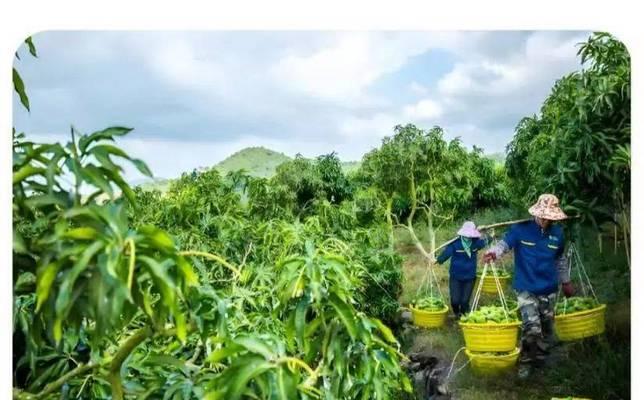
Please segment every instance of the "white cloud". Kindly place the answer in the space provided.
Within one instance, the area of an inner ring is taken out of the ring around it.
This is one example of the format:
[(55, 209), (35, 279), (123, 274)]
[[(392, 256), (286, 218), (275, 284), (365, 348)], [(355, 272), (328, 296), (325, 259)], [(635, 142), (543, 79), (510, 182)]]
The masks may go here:
[(462, 134), (467, 144), (484, 144), (487, 151), (500, 151), (510, 139), (515, 125), (521, 117), (536, 112), (555, 80), (579, 67), (574, 45), (587, 37), (587, 33), (561, 32), (137, 32), (51, 33), (36, 36), (40, 56), (37, 61), (25, 56), (19, 65), (32, 97), (32, 113), (16, 108), (16, 127), (27, 132), (67, 132), (70, 123), (91, 132), (113, 123), (137, 128), (123, 143), (126, 149), (148, 160), (158, 176), (172, 176), (201, 165), (211, 165), (244, 146), (261, 145), (292, 155), (298, 152), (311, 156), (336, 150), (344, 160), (358, 159), (386, 135), (391, 135), (396, 124), (415, 123), (426, 128), (435, 124), (447, 128), (448, 136)]
[(159, 74), (166, 82), (181, 86), (188, 87), (206, 89), (222, 89), (225, 82), (225, 77), (220, 68), (216, 63), (198, 59), (196, 50), (192, 44), (188, 41), (175, 39), (158, 46), (147, 58), (150, 68)]
[(308, 54), (291, 54), (278, 61), (271, 69), (272, 75), (292, 90), (326, 100), (344, 101), (370, 101), (364, 94), (364, 90), (382, 76), (396, 71), (412, 57), (421, 54), (434, 47), (441, 47), (449, 43), (460, 43), (461, 37), (458, 33), (432, 33), (347, 32), (336, 35), (332, 44)]
[(433, 100), (429, 99), (424, 99), (413, 105), (405, 106), (403, 110), (403, 113), (406, 118), (414, 120), (431, 120), (435, 118), (439, 117), (443, 114), (443, 110), (441, 105), (437, 102)]
[(428, 89), (423, 85), (415, 81), (414, 80), (409, 86), (409, 90), (413, 93), (419, 95), (425, 95), (428, 93)]

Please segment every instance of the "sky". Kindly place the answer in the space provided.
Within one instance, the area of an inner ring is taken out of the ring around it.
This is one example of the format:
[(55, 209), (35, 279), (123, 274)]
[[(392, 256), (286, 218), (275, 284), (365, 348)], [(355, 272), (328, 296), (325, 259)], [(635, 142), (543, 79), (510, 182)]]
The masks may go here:
[[(426, 129), (438, 125), (445, 129), (447, 139), (459, 137), (466, 146), (478, 145), (488, 153), (503, 152), (520, 118), (536, 114), (557, 79), (580, 68), (576, 45), (589, 37), (589, 32), (571, 31), (407, 32), (385, 31), (362, 32), (230, 31), (191, 32), (55, 31), (33, 35), (39, 58), (32, 58), (23, 46), (14, 64), (24, 80), (31, 105), (31, 113), (23, 109), (14, 93), (14, 126), (34, 141), (69, 141), (70, 125), (86, 134), (114, 125), (133, 127), (132, 133), (116, 142), (134, 157), (144, 159), (157, 177), (172, 178), (195, 168), (214, 165), (236, 151), (252, 146), (262, 146), (293, 156), (298, 153), (310, 157), (335, 151), (342, 160), (353, 161), (380, 144), (383, 137), (393, 134), (394, 125), (412, 123)], [(142, 178), (134, 168), (125, 169), (129, 181)]]

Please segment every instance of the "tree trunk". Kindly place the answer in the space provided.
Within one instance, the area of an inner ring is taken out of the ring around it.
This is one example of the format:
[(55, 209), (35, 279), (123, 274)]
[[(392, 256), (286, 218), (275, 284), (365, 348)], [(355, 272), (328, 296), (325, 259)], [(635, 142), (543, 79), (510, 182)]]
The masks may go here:
[(392, 211), (393, 197), (391, 197), (387, 199), (386, 206), (386, 218), (389, 230), (389, 247), (393, 252), (395, 243), (394, 240), (394, 234), (392, 216)]
[(431, 207), (426, 214), (427, 215), (428, 233), (429, 247), (430, 245), (429, 252), (431, 254), (433, 254), (436, 248), (436, 241), (435, 232), (433, 224), (433, 217)]

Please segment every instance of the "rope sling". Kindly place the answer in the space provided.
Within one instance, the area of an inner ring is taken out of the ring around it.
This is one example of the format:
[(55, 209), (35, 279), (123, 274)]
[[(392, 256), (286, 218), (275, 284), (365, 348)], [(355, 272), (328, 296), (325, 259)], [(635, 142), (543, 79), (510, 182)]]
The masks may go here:
[(422, 290), (428, 288), (430, 297), (434, 297), (434, 285), (439, 297), (445, 304), (445, 297), (440, 287), (439, 281), (435, 273), (432, 263), (428, 261), (427, 264), (427, 271), (424, 275), (423, 279), (416, 292), (416, 298), (419, 298)]
[[(475, 311), (478, 307), (484, 282), (484, 281), (490, 269), (495, 285), (506, 319), (509, 320), (508, 307), (504, 291), (501, 283), (499, 279), (498, 270), (495, 263), (492, 260), (484, 264), (482, 273), (480, 277), (472, 304), (472, 311)], [(497, 241), (494, 237), (494, 230), (492, 229), (491, 236), (493, 240), (490, 247), (496, 247)], [(502, 270), (506, 273), (505, 267), (502, 263), (501, 266)]]
[[(575, 242), (572, 242), (567, 252), (567, 266), (568, 274), (572, 279), (572, 270), (574, 265), (579, 278), (581, 290), (584, 297), (588, 297), (589, 292), (598, 304), (599, 302), (591, 282), (580, 256), (579, 251)], [(563, 295), (564, 308), (563, 312), (565, 314), (568, 303), (568, 299)], [(561, 288), (559, 288), (557, 297), (561, 298)]]

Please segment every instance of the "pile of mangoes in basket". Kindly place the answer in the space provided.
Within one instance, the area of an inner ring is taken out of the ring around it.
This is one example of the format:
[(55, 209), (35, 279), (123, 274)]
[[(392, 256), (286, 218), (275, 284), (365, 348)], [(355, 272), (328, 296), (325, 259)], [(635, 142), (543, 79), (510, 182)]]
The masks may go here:
[(516, 313), (510, 312), (503, 309), (505, 308), (498, 306), (484, 306), (476, 310), (462, 316), (460, 321), (466, 323), (484, 324), (485, 323), (506, 323), (513, 322), (518, 320)]
[(565, 298), (561, 300), (556, 304), (555, 309), (555, 315), (564, 315), (582, 311), (589, 310), (595, 308), (599, 306), (598, 302), (592, 297), (586, 297), (574, 296), (576, 297)]
[(412, 304), (414, 308), (425, 311), (440, 311), (444, 309), (445, 305), (444, 301), (440, 298), (431, 296), (426, 296), (428, 297), (423, 297), (415, 300)]

